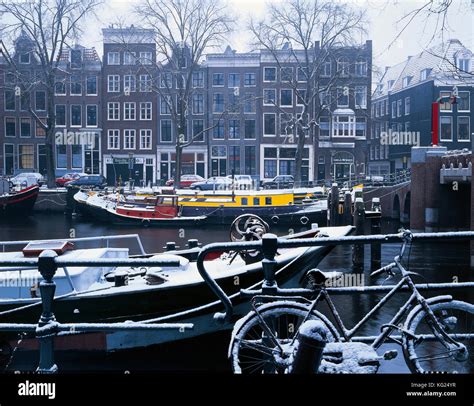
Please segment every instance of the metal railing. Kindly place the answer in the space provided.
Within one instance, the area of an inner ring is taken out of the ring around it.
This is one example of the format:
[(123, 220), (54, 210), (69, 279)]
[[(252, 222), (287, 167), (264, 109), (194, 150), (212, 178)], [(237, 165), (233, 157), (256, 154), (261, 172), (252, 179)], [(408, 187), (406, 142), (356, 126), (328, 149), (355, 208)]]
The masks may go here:
[[(209, 274), (205, 268), (204, 259), (210, 253), (228, 250), (237, 251), (257, 250), (262, 252), (264, 258), (262, 262), (264, 277), (262, 290), (240, 291), (245, 295), (250, 296), (260, 294), (264, 291), (268, 293), (282, 296), (305, 292), (309, 294), (309, 290), (300, 289), (283, 291), (275, 287), (275, 272), (276, 264), (275, 257), (279, 249), (292, 248), (362, 244), (385, 243), (399, 243), (403, 241), (405, 232), (395, 233), (397, 234), (357, 236), (330, 237), (299, 239), (281, 239), (273, 234), (265, 234), (261, 241), (236, 243), (215, 243), (204, 246), (200, 252), (197, 261), (197, 267), (201, 276), (224, 306), (225, 312), (216, 314), (216, 320), (231, 321), (233, 313), (233, 305), (231, 300), (218, 284)], [(435, 241), (451, 241), (474, 240), (474, 231), (460, 232), (420, 233), (412, 233), (412, 242)], [(438, 284), (429, 284), (415, 285), (422, 289), (449, 288), (459, 288), (474, 287), (474, 282), (443, 284), (439, 288)], [(339, 293), (359, 293), (367, 289), (367, 293), (371, 290), (380, 289), (380, 287), (367, 287), (370, 288), (353, 287)], [(388, 285), (382, 289), (392, 289)], [(339, 287), (332, 290), (339, 290)]]

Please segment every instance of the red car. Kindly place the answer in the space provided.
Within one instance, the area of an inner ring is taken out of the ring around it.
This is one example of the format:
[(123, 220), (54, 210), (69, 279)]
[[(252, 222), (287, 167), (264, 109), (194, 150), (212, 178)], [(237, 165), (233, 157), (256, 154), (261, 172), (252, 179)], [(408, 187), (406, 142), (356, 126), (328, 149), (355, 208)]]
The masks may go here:
[(77, 173), (67, 173), (62, 176), (55, 179), (56, 185), (59, 187), (64, 187), (66, 183), (80, 178), (80, 177), (84, 175), (85, 174)]
[[(182, 175), (181, 177), (180, 184), (179, 188), (189, 188), (192, 183), (201, 181), (205, 180), (204, 178), (198, 175), (194, 174), (190, 175)], [(174, 184), (174, 179), (172, 178), (168, 180), (167, 180), (165, 184), (167, 186), (173, 186)]]

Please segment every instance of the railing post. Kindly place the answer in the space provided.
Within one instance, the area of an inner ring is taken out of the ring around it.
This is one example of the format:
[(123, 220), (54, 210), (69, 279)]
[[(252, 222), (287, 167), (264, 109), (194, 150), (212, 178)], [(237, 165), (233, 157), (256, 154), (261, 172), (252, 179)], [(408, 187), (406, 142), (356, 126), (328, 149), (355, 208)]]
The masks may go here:
[[(380, 198), (372, 198), (372, 209), (371, 228), (371, 234), (376, 235), (381, 233), (381, 213)], [(381, 264), (381, 243), (371, 243), (371, 269), (374, 270), (380, 268)]]
[[(354, 218), (354, 223), (356, 235), (364, 235), (365, 215), (365, 208), (364, 203), (362, 197), (358, 197), (355, 199)], [(364, 244), (354, 244), (353, 253), (353, 265), (358, 268), (363, 267), (364, 261)]]
[(327, 329), (321, 321), (317, 320), (310, 320), (303, 323), (299, 329), (298, 342), (292, 364), (289, 370), (289, 373), (294, 374), (313, 374), (318, 373), (323, 353), (327, 340)]
[(271, 294), (276, 292), (277, 288), (277, 284), (275, 280), (275, 264), (276, 266), (275, 256), (277, 252), (278, 244), (278, 240), (275, 234), (268, 233), (263, 235), (262, 240), (262, 251), (263, 257), (262, 264), (264, 275), (264, 281), (262, 287), (262, 294)]
[(51, 250), (45, 250), (40, 255), (38, 259), (38, 269), (43, 278), (39, 285), (42, 302), (42, 314), (39, 320), (36, 335), (40, 342), (40, 358), (39, 365), (37, 369), (37, 373), (56, 373), (58, 369), (54, 361), (54, 338), (56, 335), (56, 321), (52, 309), (53, 302), (56, 286), (53, 280), (57, 267), (55, 260), (57, 254)]
[(332, 186), (331, 191), (330, 212), (330, 226), (337, 226), (338, 224), (338, 215), (339, 195), (339, 191), (337, 183), (333, 183)]
[(343, 225), (350, 225), (352, 222), (352, 195), (350, 191), (346, 191), (344, 197), (344, 220)]

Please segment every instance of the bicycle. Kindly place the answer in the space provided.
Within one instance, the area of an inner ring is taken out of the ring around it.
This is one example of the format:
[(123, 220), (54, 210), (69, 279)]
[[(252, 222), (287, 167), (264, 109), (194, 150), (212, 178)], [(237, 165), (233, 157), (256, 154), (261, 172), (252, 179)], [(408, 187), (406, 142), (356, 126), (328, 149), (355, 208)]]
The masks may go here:
[[(283, 373), (288, 371), (297, 340), (299, 328), (306, 320), (319, 320), (327, 327), (327, 341), (332, 342), (352, 342), (358, 330), (400, 290), (406, 285), (411, 293), (409, 298), (396, 313), (390, 322), (381, 326), (381, 332), (370, 345), (374, 351), (387, 341), (391, 341), (401, 346), (406, 363), (412, 373), (435, 372), (462, 373), (474, 373), (474, 305), (466, 302), (455, 300), (449, 295), (424, 298), (412, 280), (412, 275), (419, 275), (406, 269), (401, 263), (407, 246), (412, 241), (412, 234), (408, 230), (403, 232), (403, 241), (399, 255), (395, 257), (393, 262), (371, 273), (372, 278), (385, 273), (390, 277), (395, 275), (394, 270), (398, 269), (401, 275), (400, 281), (351, 329), (346, 328), (326, 288), (327, 282), (333, 282), (344, 274), (337, 272), (323, 272), (316, 269), (307, 272), (306, 278), (310, 283), (311, 289), (302, 290), (311, 300), (303, 296), (276, 297), (260, 295), (253, 298), (252, 302), (253, 310), (235, 324), (229, 349), (229, 355), (235, 373)], [(327, 303), (330, 314), (335, 321), (335, 325), (323, 314), (315, 309), (322, 300)], [(397, 356), (397, 351), (388, 351), (383, 357), (388, 360)], [(390, 336), (397, 331), (401, 333), (400, 337)], [(401, 323), (405, 316), (405, 323)]]

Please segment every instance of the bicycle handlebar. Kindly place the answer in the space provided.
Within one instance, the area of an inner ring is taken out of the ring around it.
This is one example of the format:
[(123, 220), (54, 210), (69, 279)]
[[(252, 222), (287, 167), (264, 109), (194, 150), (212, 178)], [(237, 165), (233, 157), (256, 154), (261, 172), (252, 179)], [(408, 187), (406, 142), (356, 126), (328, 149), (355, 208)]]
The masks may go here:
[(397, 266), (396, 262), (393, 262), (375, 271), (370, 274), (371, 277), (374, 277), (383, 273), (386, 272), (388, 273), (389, 271)]

